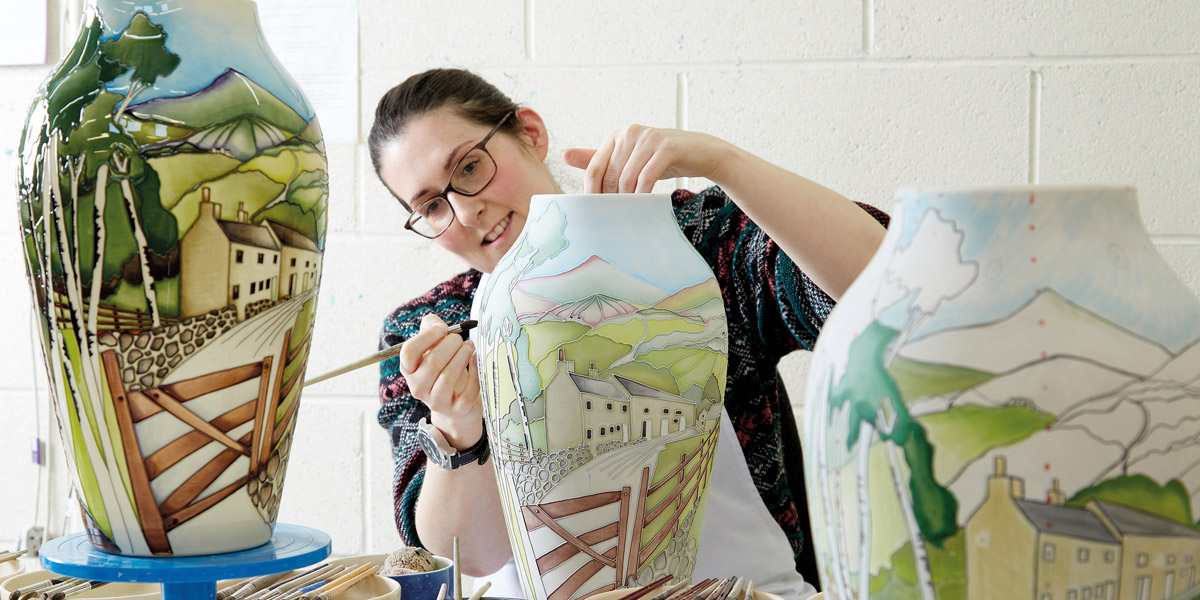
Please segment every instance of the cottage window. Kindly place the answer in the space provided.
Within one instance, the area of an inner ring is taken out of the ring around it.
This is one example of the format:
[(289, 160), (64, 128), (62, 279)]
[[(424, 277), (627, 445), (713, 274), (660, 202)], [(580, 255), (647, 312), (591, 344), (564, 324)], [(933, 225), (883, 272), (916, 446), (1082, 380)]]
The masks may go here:
[(235, 300), (239, 299), (240, 291), (240, 286), (235, 284), (232, 288), (231, 297), (234, 301)]
[(1082, 589), (1082, 600), (1091, 600), (1092, 596), (1092, 588), (1086, 587)]
[(258, 253), (257, 260), (258, 264), (264, 264), (264, 253), (259, 252), (261, 253)]
[(1043, 562), (1053, 562), (1055, 558), (1055, 545), (1052, 543), (1045, 543), (1043, 546)]
[(296, 257), (295, 259), (294, 257), (290, 259), (290, 265), (291, 267), (295, 267), (296, 265)]
[(1094, 588), (1094, 596), (1098, 599), (1104, 599), (1104, 584), (1096, 584)]
[(585, 407), (587, 410), (591, 410), (592, 409), (592, 405), (591, 401), (586, 401), (585, 406)]
[(266, 289), (270, 289), (271, 287), (271, 279), (267, 279), (269, 280), (266, 280)]
[(617, 432), (618, 431), (621, 431), (621, 425), (618, 424), (616, 427)]
[(1184, 560), (1185, 563), (1192, 563), (1193, 561), (1193, 555), (1185, 555)]
[(613, 433), (615, 431), (615, 427), (614, 426), (610, 426), (609, 429), (609, 433)]
[(309, 266), (309, 261), (305, 261), (305, 268), (308, 268)]
[(1066, 595), (1066, 600), (1078, 600), (1078, 590), (1074, 588), (1068, 588)]
[(622, 405), (622, 412), (627, 412), (628, 410), (628, 406), (626, 405)]
[(1086, 563), (1089, 561), (1090, 553), (1087, 548), (1079, 548), (1077, 552), (1077, 562), (1082, 563)]
[(1039, 600), (1053, 600), (1052, 595), (1051, 593), (1047, 592), (1041, 595)]
[(602, 427), (599, 432), (601, 437), (605, 436), (606, 430), (606, 429)]
[(680, 410), (676, 410), (675, 413), (677, 415), (682, 415), (682, 411)]
[(1169, 565), (1174, 565), (1176, 561), (1176, 556), (1173, 554), (1168, 554), (1166, 558), (1166, 564)]
[(1113, 563), (1115, 560), (1115, 551), (1109, 550), (1104, 552), (1104, 559), (1105, 563)]
[(610, 411), (614, 408), (613, 407), (612, 403), (607, 403), (606, 406), (606, 410)]
[(1136, 557), (1136, 565), (1139, 567), (1144, 567), (1148, 565), (1148, 553), (1138, 553)]
[(586, 432), (586, 439), (592, 439), (592, 430), (590, 429), (589, 428)]
[(273, 264), (278, 264), (278, 259), (279, 259), (278, 255), (274, 255), (273, 258)]
[(679, 419), (677, 418), (675, 419), (673, 419), (673, 423), (678, 423), (679, 421)]
[(664, 408), (663, 410), (663, 414), (669, 414), (669, 409)]
[(256, 291), (256, 282), (252, 282), (250, 285), (250, 294), (252, 294), (253, 295)]
[(235, 262), (241, 264), (239, 263), (243, 263), (243, 251), (241, 250), (237, 250), (235, 256)]
[(644, 409), (644, 414), (648, 414), (650, 411), (651, 410), (647, 407), (645, 408)]

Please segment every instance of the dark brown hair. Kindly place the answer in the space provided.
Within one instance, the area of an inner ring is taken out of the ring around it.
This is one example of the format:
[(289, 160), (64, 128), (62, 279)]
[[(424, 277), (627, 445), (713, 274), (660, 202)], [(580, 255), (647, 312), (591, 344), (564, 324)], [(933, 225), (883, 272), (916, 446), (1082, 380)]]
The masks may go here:
[[(492, 127), (508, 113), (517, 109), (518, 105), (493, 85), (474, 73), (459, 69), (431, 69), (410, 77), (384, 94), (377, 105), (373, 124), (368, 139), (369, 152), (376, 173), (380, 174), (383, 148), (396, 138), (401, 136), (409, 123), (415, 118), (445, 106), (450, 106), (461, 117), (487, 127)], [(501, 131), (516, 135), (521, 128), (517, 118), (507, 120)]]

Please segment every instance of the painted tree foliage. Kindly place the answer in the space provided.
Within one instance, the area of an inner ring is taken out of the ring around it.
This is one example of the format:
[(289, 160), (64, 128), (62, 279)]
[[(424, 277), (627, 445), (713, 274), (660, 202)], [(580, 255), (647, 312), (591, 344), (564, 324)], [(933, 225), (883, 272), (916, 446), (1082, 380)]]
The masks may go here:
[[(147, 309), (157, 327), (159, 319), (148, 253), (175, 246), (174, 219), (153, 201), (142, 202), (144, 193), (153, 198), (158, 179), (138, 151), (138, 144), (124, 129), (121, 116), (128, 103), (157, 78), (173, 71), (180, 59), (165, 48), (165, 33), (139, 12), (126, 30), (113, 39), (102, 40), (102, 24), (96, 14), (35, 102), (21, 147), (21, 156), (37, 157), (21, 164), (22, 225), (25, 232), (27, 268), (44, 316), (42, 331), (48, 371), (56, 385), (71, 391), (57, 396), (69, 404), (58, 414), (70, 416), (73, 444), (67, 449), (77, 466), (91, 518), (108, 536), (137, 536), (139, 529), (118, 524), (138, 522), (128, 491), (109, 482), (128, 482), (119, 437), (99, 425), (111, 407), (106, 401), (94, 333), (101, 300), (117, 289), (121, 279), (139, 279)], [(125, 75), (130, 77), (129, 91), (122, 96), (106, 90)], [(120, 547), (145, 549), (145, 540), (115, 539)], [(149, 220), (158, 234), (149, 241), (143, 227)], [(136, 276), (127, 277), (127, 261), (138, 261)], [(82, 412), (90, 426), (77, 426)], [(94, 475), (107, 470), (108, 477)]]

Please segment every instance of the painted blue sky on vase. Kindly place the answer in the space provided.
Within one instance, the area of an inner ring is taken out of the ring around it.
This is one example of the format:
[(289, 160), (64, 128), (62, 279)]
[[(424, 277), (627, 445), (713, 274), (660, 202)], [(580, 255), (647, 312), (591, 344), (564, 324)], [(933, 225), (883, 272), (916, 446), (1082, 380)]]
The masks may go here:
[[(166, 49), (180, 56), (181, 62), (172, 74), (158, 79), (155, 85), (141, 92), (134, 100), (135, 104), (161, 97), (178, 96), (193, 93), (206, 87), (230, 67), (237, 70), (276, 96), (309, 122), (315, 115), (303, 100), (303, 94), (285, 74), (285, 70), (274, 62), (274, 56), (261, 36), (254, 40), (258, 47), (248, 48), (231, 40), (230, 26), (226, 21), (198, 18), (196, 9), (170, 8), (183, 5), (179, 2), (146, 2), (105, 2), (103, 15), (110, 21), (104, 23), (104, 39), (110, 39), (126, 28), (136, 12), (148, 5), (154, 8), (153, 13), (147, 12), (150, 21), (166, 32)], [(130, 82), (130, 75), (123, 75), (107, 87), (110, 92), (126, 93)], [(249, 32), (257, 32), (256, 22), (240, 22)], [(248, 3), (248, 10), (257, 10), (253, 4)], [(169, 7), (161, 13), (163, 6)]]
[[(553, 258), (532, 269), (525, 278), (553, 275), (566, 271), (596, 255), (618, 268), (670, 294), (712, 278), (712, 273), (701, 258), (679, 255), (692, 247), (678, 228), (669, 205), (670, 199), (647, 201), (644, 209), (619, 200), (606, 199), (604, 194), (587, 198), (603, 204), (586, 207), (586, 214), (567, 201), (558, 203), (566, 217), (564, 236), (567, 240), (584, 240), (599, 235), (604, 237), (598, 244), (571, 243)], [(677, 243), (657, 245), (644, 243), (647, 238), (668, 235), (678, 237)], [(658, 248), (676, 250), (676, 252), (657, 252)], [(531, 211), (530, 219), (537, 218)]]
[[(986, 200), (975, 193), (947, 193), (945, 198), (917, 192), (898, 198), (893, 227), (902, 227), (898, 245), (905, 248), (927, 212), (936, 208), (943, 219), (955, 221), (958, 230), (966, 233), (962, 246), (962, 259), (978, 263), (978, 276), (965, 292), (945, 302), (914, 336), (914, 340), (940, 331), (994, 321), (1014, 313), (1033, 299), (1040, 288), (1051, 288), (1067, 299), (1131, 331), (1176, 352), (1200, 338), (1200, 318), (1195, 297), (1162, 260), (1141, 225), (1136, 203), (1122, 200), (1126, 192), (1115, 188), (1094, 190), (1056, 197), (1054, 207), (1030, 204), (1028, 190), (999, 191)], [(882, 320), (892, 326), (904, 323), (907, 301), (882, 314)], [(1191, 321), (1159, 316), (1193, 314)]]

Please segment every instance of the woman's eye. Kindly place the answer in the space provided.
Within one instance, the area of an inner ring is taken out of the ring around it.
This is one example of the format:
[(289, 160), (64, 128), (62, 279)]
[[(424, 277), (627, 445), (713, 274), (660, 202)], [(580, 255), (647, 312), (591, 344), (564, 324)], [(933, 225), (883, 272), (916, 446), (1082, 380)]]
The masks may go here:
[(427, 218), (427, 219), (435, 216), (439, 213), (444, 210), (444, 206), (445, 200), (441, 198), (435, 198), (423, 204), (419, 212), (421, 213), (422, 217)]
[(478, 170), (479, 160), (474, 159), (468, 161), (460, 167), (460, 172), (463, 177), (470, 177)]

